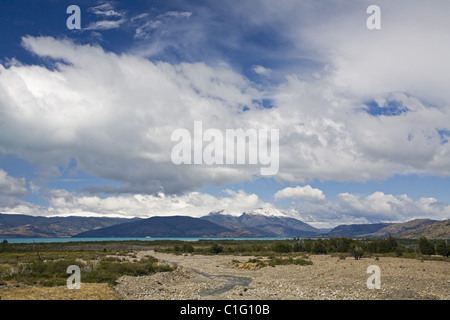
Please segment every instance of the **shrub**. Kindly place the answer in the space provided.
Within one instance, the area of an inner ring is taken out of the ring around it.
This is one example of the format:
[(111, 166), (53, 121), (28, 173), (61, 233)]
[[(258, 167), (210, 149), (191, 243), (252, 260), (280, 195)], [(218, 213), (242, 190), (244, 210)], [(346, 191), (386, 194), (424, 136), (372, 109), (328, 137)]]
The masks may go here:
[(224, 250), (224, 248), (216, 243), (214, 243), (211, 247), (209, 251), (210, 251), (210, 253), (214, 254), (218, 254), (223, 252)]
[(349, 253), (356, 259), (354, 260), (358, 260), (363, 256), (364, 252), (362, 248), (354, 243), (353, 242), (350, 246)]
[(448, 257), (450, 256), (450, 245), (447, 244), (445, 240), (440, 240), (436, 246), (436, 253), (443, 256)]
[(338, 258), (341, 260), (345, 260), (346, 258), (346, 254), (340, 253), (339, 252)]
[(288, 253), (293, 251), (293, 247), (289, 244), (286, 242), (279, 241), (281, 242), (277, 242), (272, 246), (272, 250), (277, 253)]
[(306, 248), (305, 243), (303, 239), (299, 240), (294, 244), (293, 249), (294, 252), (302, 252), (306, 251)]
[(421, 254), (428, 255), (433, 255), (436, 253), (435, 248), (433, 243), (425, 237), (421, 237), (418, 241), (419, 249)]
[(115, 281), (120, 277), (124, 275), (133, 276), (140, 276), (147, 275), (159, 272), (173, 271), (172, 267), (168, 265), (161, 265), (157, 263), (157, 259), (153, 257), (147, 257), (138, 262), (121, 262), (101, 261), (97, 268), (89, 272), (83, 274), (82, 281), (89, 282), (115, 284)]
[(187, 243), (183, 244), (183, 245), (181, 249), (184, 253), (192, 253), (194, 252), (194, 248), (191, 243)]
[(312, 249), (312, 253), (317, 254), (326, 254), (327, 252), (325, 244), (323, 240), (322, 239), (318, 239), (318, 240), (314, 242)]

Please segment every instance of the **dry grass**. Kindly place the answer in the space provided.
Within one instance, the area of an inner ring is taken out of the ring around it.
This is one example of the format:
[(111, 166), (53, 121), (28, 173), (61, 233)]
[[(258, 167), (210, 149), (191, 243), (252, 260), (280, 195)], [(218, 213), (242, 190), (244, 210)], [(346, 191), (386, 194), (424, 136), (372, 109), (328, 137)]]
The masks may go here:
[(100, 283), (82, 283), (80, 289), (71, 290), (64, 286), (53, 287), (33, 286), (28, 286), (5, 289), (0, 289), (0, 295), (2, 300), (118, 300), (120, 298), (108, 284)]

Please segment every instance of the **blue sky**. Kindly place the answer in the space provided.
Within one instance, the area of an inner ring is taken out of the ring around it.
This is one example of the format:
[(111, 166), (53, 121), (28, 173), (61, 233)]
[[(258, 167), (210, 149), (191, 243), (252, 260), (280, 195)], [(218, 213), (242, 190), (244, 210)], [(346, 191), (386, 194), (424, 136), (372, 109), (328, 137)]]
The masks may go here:
[[(276, 209), (318, 227), (332, 227), (340, 224), (405, 221), (417, 218), (447, 219), (450, 214), (450, 96), (448, 89), (450, 82), (450, 23), (445, 14), (450, 8), (448, 1), (376, 1), (381, 10), (381, 30), (369, 30), (365, 24), (370, 15), (365, 11), (372, 1), (273, 1), (269, 0), (229, 1), (49, 1), (3, 1), (0, 13), (0, 196), (0, 212), (39, 215), (142, 216), (185, 214), (198, 217), (220, 209), (231, 214), (261, 208)], [(279, 170), (274, 176), (261, 176), (260, 165), (173, 165), (171, 133), (180, 128), (192, 129), (194, 121), (202, 121), (204, 127), (218, 130), (270, 128), (279, 130)], [(66, 25), (68, 5), (80, 6), (81, 30), (69, 30)]]

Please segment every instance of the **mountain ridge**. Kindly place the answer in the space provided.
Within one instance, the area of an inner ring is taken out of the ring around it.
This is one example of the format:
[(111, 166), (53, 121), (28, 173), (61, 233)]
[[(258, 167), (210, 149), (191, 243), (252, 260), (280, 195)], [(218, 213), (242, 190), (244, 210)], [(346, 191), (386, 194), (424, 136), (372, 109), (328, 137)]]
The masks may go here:
[(32, 216), (20, 214), (0, 214), (0, 238), (12, 238), (81, 237), (133, 237), (184, 237), (257, 238), (271, 237), (286, 238), (329, 238), (333, 237), (372, 238), (385, 238), (389, 236), (400, 238), (417, 238), (424, 236), (434, 239), (450, 239), (450, 219), (441, 221), (429, 219), (416, 219), (401, 223), (381, 223), (340, 225), (326, 232), (315, 228), (300, 220), (289, 216), (278, 210), (265, 215), (263, 209), (245, 211), (240, 215), (227, 214), (222, 211), (216, 212), (197, 218), (178, 216), (167, 217), (137, 218), (83, 217), (52, 217)]
[(261, 234), (264, 237), (310, 237), (322, 232), (321, 231), (297, 219), (289, 217), (285, 215), (264, 215), (253, 212), (246, 211), (239, 216), (236, 216), (213, 213), (202, 217), (202, 218), (213, 222), (223, 226), (227, 226), (232, 228), (235, 230), (250, 230), (253, 232)]
[(375, 239), (380, 238), (386, 238), (390, 236), (401, 238), (415, 238), (426, 237), (434, 239), (450, 239), (450, 219), (442, 220), (444, 221), (428, 219), (415, 219), (400, 223), (385, 223), (363, 224), (341, 225), (336, 227), (330, 231), (321, 235), (323, 237), (347, 237)]
[(65, 217), (52, 217), (34, 216), (19, 214), (8, 214), (0, 213), (0, 237), (9, 238), (29, 238), (70, 237), (82, 231), (97, 229), (134, 220), (140, 220), (137, 218), (130, 219), (124, 218), (94, 217), (79, 217), (75, 216)]
[(183, 216), (169, 216), (167, 217), (153, 217), (138, 221), (125, 223), (95, 230), (88, 231), (75, 235), (75, 237), (224, 237), (228, 234), (232, 233), (231, 229), (223, 227), (203, 219)]

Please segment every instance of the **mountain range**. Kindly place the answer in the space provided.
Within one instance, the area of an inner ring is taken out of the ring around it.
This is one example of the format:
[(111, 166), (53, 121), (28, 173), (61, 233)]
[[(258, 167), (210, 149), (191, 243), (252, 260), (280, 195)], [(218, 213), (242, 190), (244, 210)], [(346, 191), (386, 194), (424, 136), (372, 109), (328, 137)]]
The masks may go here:
[(0, 238), (63, 237), (155, 237), (168, 238), (172, 237), (215, 238), (265, 238), (269, 237), (280, 238), (319, 238), (345, 237), (358, 238), (385, 238), (389, 236), (400, 238), (418, 238), (422, 236), (437, 239), (450, 239), (450, 220), (441, 221), (426, 219), (418, 219), (402, 223), (384, 223), (341, 225), (329, 231), (317, 229), (297, 219), (288, 216), (275, 209), (258, 209), (245, 212), (238, 216), (217, 212), (198, 218), (183, 216), (153, 217), (145, 219), (137, 218), (130, 219), (122, 218), (92, 217), (40, 217), (12, 214), (0, 214)]
[(130, 221), (129, 219), (121, 218), (93, 217), (78, 217), (74, 216), (68, 217), (51, 217), (33, 216), (17, 214), (0, 214), (0, 237), (7, 238), (19, 238), (62, 237), (69, 237), (81, 232), (96, 229), (107, 227), (117, 224), (125, 223)]

